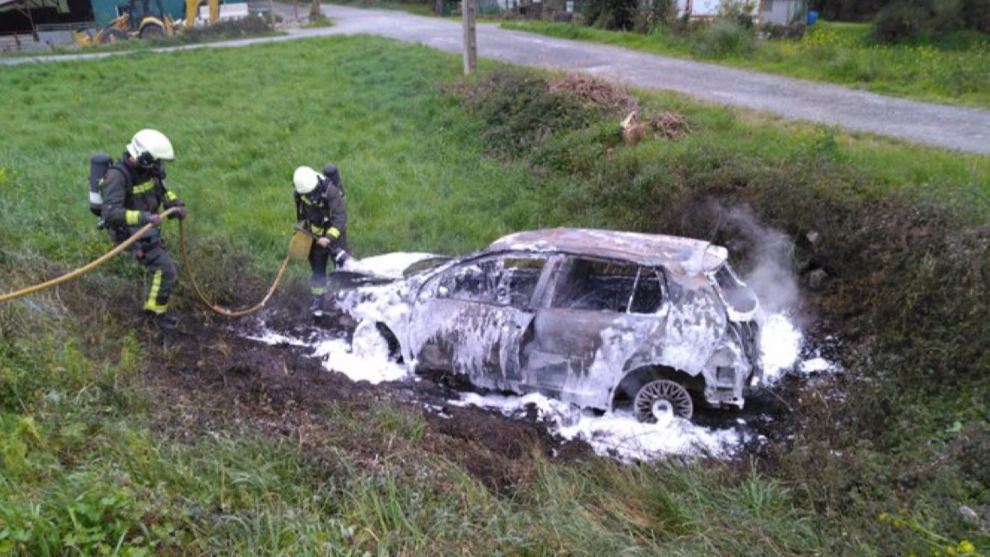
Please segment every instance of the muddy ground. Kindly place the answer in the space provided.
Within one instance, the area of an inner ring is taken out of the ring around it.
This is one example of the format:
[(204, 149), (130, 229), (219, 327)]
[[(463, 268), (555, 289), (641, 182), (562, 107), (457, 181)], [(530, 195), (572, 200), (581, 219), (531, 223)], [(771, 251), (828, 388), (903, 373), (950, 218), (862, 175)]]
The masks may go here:
[[(239, 325), (196, 316), (183, 318), (179, 333), (163, 337), (154, 330), (144, 330), (142, 341), (152, 347), (145, 385), (156, 409), (155, 427), (168, 436), (190, 442), (213, 432), (241, 433), (246, 429), (274, 439), (288, 440), (316, 457), (326, 456), (332, 448), (342, 449), (360, 461), (374, 462), (389, 454), (390, 438), (372, 439), (355, 437), (335, 422), (335, 415), (359, 420), (384, 402), (425, 420), (427, 425), (420, 448), (454, 461), (495, 492), (509, 491), (536, 452), (552, 459), (571, 460), (594, 456), (589, 447), (582, 442), (568, 442), (552, 438), (543, 425), (530, 421), (513, 420), (475, 407), (456, 407), (446, 403), (458, 394), (440, 378), (420, 378), (416, 381), (372, 385), (366, 382), (353, 382), (343, 375), (326, 371), (320, 361), (308, 355), (305, 348), (286, 345), (268, 345), (245, 338)], [(285, 307), (269, 311), (284, 315)]]
[[(532, 411), (528, 419), (514, 419), (481, 408), (456, 406), (448, 403), (469, 387), (442, 375), (420, 376), (415, 380), (370, 385), (324, 369), (320, 361), (310, 356), (306, 347), (266, 344), (245, 338), (251, 326), (245, 321), (232, 321), (199, 313), (183, 316), (179, 333), (165, 337), (151, 329), (142, 329), (142, 342), (151, 349), (144, 386), (154, 407), (154, 426), (167, 437), (189, 442), (217, 431), (235, 435), (253, 431), (274, 440), (288, 441), (317, 459), (329, 458), (334, 450), (344, 450), (357, 460), (372, 463), (388, 456), (394, 440), (387, 436), (372, 438), (357, 435), (340, 421), (366, 420), (386, 404), (427, 424), (418, 448), (456, 463), (496, 493), (512, 492), (513, 486), (533, 472), (535, 455), (566, 462), (597, 458), (587, 443), (553, 437)], [(786, 439), (789, 426), (787, 399), (798, 386), (793, 382), (786, 382), (778, 388), (753, 394), (744, 412), (705, 411), (695, 417), (697, 424), (724, 428), (745, 419), (755, 441), (737, 456), (744, 459), (769, 439)], [(261, 315), (267, 324), (285, 331), (313, 326), (311, 318), (285, 299)]]

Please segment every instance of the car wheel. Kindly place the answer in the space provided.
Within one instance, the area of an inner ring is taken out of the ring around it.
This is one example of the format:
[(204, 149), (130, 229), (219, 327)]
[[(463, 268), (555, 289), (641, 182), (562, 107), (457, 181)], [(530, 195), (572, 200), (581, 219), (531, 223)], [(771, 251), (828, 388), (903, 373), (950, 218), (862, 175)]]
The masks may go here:
[(638, 421), (648, 423), (655, 423), (668, 420), (674, 416), (690, 420), (693, 414), (693, 404), (690, 394), (685, 387), (674, 381), (667, 379), (657, 379), (644, 384), (637, 392), (633, 401), (633, 408), (634, 414)]
[(385, 327), (372, 321), (365, 320), (359, 323), (352, 334), (351, 345), (351, 354), (363, 359), (373, 359), (383, 361), (399, 361), (399, 355), (397, 343), (389, 330)]

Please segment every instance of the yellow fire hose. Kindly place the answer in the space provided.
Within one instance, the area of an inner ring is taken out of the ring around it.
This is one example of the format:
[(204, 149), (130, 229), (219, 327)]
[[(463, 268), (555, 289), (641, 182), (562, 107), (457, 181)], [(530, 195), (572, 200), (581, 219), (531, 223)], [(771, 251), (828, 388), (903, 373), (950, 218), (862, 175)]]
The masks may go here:
[[(282, 278), (290, 260), (305, 260), (308, 254), (312, 239), (301, 232), (297, 232), (291, 239), (286, 255), (277, 273), (275, 280), (262, 300), (250, 308), (237, 311), (226, 309), (209, 301), (196, 282), (189, 265), (183, 221), (180, 221), (180, 244), (186, 274), (198, 297), (207, 307), (220, 314), (232, 317), (238, 317), (250, 314), (262, 308), (272, 296)], [(138, 240), (155, 225), (150, 223), (141, 228), (127, 239), (97, 259), (84, 266), (45, 282), (6, 294), (0, 294), (0, 304), (26, 295), (46, 289), (79, 277), (93, 270), (124, 250)], [(164, 211), (161, 215), (164, 219), (175, 212), (175, 208)]]
[(194, 290), (201, 301), (208, 307), (217, 313), (231, 317), (241, 317), (252, 313), (262, 308), (268, 301), (274, 293), (284, 274), (290, 260), (306, 259), (306, 256), (299, 257), (303, 250), (301, 246), (305, 245), (305, 252), (308, 256), (311, 239), (297, 231), (291, 239), (287, 253), (281, 264), (274, 281), (262, 300), (249, 308), (237, 311), (226, 309), (210, 301), (202, 291), (195, 279), (190, 266), (187, 251), (183, 220), (180, 223), (180, 243), (185, 272)]

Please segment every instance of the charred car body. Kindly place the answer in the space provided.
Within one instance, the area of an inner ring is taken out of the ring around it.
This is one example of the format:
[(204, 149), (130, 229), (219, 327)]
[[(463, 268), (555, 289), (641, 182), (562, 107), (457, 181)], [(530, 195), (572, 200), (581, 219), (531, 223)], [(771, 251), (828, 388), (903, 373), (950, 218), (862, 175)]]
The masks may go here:
[(338, 290), (333, 305), (358, 323), (355, 335), (380, 335), (389, 342), (395, 356), (416, 370), (431, 369), (461, 374), (478, 387), (521, 393), (539, 392), (586, 407), (608, 410), (627, 406), (641, 422), (672, 414), (690, 419), (696, 401), (719, 407), (743, 407), (745, 386), (760, 373), (756, 298), (750, 288), (736, 278), (728, 264), (726, 249), (706, 242), (678, 237), (598, 230), (561, 228), (517, 233), (499, 239), (483, 251), (458, 259), (431, 259), (410, 266), (400, 279)]

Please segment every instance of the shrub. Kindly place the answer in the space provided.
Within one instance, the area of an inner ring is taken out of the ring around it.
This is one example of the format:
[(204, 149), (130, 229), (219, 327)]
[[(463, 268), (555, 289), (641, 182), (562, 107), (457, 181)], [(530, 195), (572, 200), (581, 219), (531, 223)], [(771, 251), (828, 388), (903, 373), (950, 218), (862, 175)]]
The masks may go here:
[(778, 24), (766, 23), (759, 26), (758, 31), (761, 37), (767, 39), (786, 39), (797, 40), (803, 38), (806, 30), (807, 26), (803, 24), (790, 24), (784, 25)]
[(878, 13), (874, 20), (874, 36), (877, 41), (883, 43), (891, 43), (901, 40), (914, 37), (921, 33), (926, 26), (926, 21), (930, 16), (930, 11), (915, 3), (909, 2), (897, 2), (889, 5)]
[(963, 28), (962, 7), (959, 0), (897, 0), (880, 10), (874, 20), (874, 37), (878, 42), (891, 43), (908, 39), (926, 39), (941, 36)]
[(193, 41), (217, 37), (239, 37), (249, 35), (262, 34), (270, 32), (274, 29), (271, 21), (258, 15), (250, 15), (246, 17), (219, 21), (215, 24), (203, 27), (193, 27), (185, 30), (182, 35), (183, 40)]
[(754, 0), (720, 0), (718, 11), (718, 18), (733, 22), (742, 27), (748, 29), (753, 26), (753, 19), (757, 9), (757, 2)]
[(692, 52), (698, 56), (714, 58), (720, 58), (732, 55), (742, 55), (752, 52), (755, 48), (753, 34), (747, 29), (735, 22), (727, 19), (716, 19), (711, 25), (700, 31), (693, 37)]
[(654, 0), (651, 2), (642, 2), (634, 20), (633, 30), (642, 33), (648, 33), (659, 27), (668, 25), (676, 20), (676, 5), (674, 0)]
[(637, 0), (591, 0), (586, 4), (584, 13), (586, 20), (594, 27), (611, 30), (633, 30), (637, 13)]
[(609, 111), (606, 107), (596, 104), (595, 98), (567, 87), (551, 88), (550, 83), (544, 77), (525, 72), (502, 71), (493, 73), (485, 80), (469, 85), (460, 91), (465, 107), (484, 121), (486, 126), (482, 134), (489, 145), (489, 151), (500, 156), (519, 156), (543, 146), (548, 138), (559, 132), (582, 128)]
[(961, 7), (961, 17), (966, 28), (986, 33), (990, 33), (990, 0), (963, 0)]

